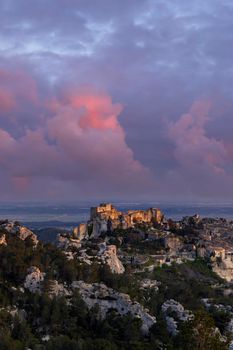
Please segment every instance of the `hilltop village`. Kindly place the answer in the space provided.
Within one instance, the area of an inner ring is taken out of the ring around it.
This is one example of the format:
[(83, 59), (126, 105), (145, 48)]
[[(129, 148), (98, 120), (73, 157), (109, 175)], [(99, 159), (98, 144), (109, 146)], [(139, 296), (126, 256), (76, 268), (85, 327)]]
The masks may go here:
[[(202, 218), (198, 215), (186, 217), (179, 221), (174, 221), (166, 218), (159, 208), (150, 208), (146, 210), (130, 210), (125, 213), (118, 211), (112, 204), (104, 203), (96, 207), (92, 207), (90, 211), (90, 220), (86, 223), (81, 224), (74, 229), (71, 235), (62, 235), (58, 236), (58, 242), (59, 246), (65, 248), (69, 258), (73, 258), (72, 251), (72, 247), (80, 248), (85, 246), (87, 242), (99, 246), (99, 255), (106, 256), (104, 255), (114, 256), (115, 260), (119, 257), (125, 266), (131, 265), (131, 267), (152, 269), (157, 266), (168, 265), (172, 263), (181, 263), (187, 261), (193, 261), (197, 258), (207, 259), (216, 273), (229, 282), (233, 281), (233, 221), (228, 221), (222, 218), (217, 219), (209, 218)], [(124, 272), (124, 267), (118, 262), (118, 270), (114, 264), (111, 267), (113, 272), (120, 273)], [(80, 258), (89, 261), (84, 248)]]
[(202, 218), (197, 214), (177, 221), (166, 218), (160, 209), (152, 208), (122, 212), (109, 203), (104, 203), (90, 209), (90, 219), (85, 223), (81, 223), (68, 232), (58, 232), (56, 244), (43, 243), (35, 233), (18, 222), (0, 221), (0, 348), (22, 350), (76, 349), (81, 350), (134, 349), (155, 350), (167, 349), (182, 350), (203, 349), (207, 350), (230, 349), (233, 338), (233, 222), (222, 218)]

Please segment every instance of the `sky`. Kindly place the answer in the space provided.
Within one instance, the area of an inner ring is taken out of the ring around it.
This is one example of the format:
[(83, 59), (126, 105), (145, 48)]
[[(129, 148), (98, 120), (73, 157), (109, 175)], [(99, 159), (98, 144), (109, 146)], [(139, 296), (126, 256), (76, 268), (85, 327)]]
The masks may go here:
[(233, 0), (123, 0), (1, 0), (0, 5), (0, 193), (1, 201), (39, 201), (124, 200), (209, 201), (213, 203), (233, 200), (233, 19)]

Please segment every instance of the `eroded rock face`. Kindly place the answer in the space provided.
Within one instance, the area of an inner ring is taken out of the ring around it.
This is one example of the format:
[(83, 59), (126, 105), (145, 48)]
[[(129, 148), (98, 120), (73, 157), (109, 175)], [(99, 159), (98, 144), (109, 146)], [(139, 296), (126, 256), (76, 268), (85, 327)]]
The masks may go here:
[(65, 250), (69, 250), (69, 248), (77, 248), (77, 249), (81, 247), (82, 243), (83, 240), (88, 239), (88, 225), (83, 223), (78, 226), (74, 228), (72, 234), (68, 235), (69, 234), (59, 234), (57, 237), (57, 243), (58, 247)]
[(99, 244), (94, 243), (90, 241), (91, 246), (88, 246), (88, 248), (77, 239), (75, 239), (69, 236), (58, 235), (57, 242), (58, 247), (64, 250), (66, 256), (68, 260), (76, 259), (83, 263), (90, 265), (94, 263), (105, 265), (109, 266), (111, 272), (116, 274), (120, 274), (124, 273), (125, 269), (122, 263), (117, 255), (117, 249), (115, 245), (108, 245), (104, 242)]
[(91, 237), (92, 238), (96, 239), (97, 238), (103, 233), (106, 233), (107, 231), (107, 220), (105, 218), (101, 218), (98, 217), (94, 218), (92, 222), (93, 226)]
[(28, 289), (30, 292), (34, 293), (38, 292), (39, 293), (41, 292), (42, 284), (43, 280), (44, 282), (45, 273), (42, 273), (38, 267), (33, 266), (28, 270), (28, 274), (26, 277), (24, 284), (24, 288)]
[(9, 233), (15, 235), (19, 238), (24, 241), (25, 240), (28, 238), (30, 238), (35, 246), (38, 244), (38, 240), (36, 235), (30, 230), (26, 227), (18, 224), (14, 222), (8, 222), (1, 225), (1, 227)]
[(106, 243), (102, 243), (95, 247), (99, 250), (97, 254), (93, 251), (93, 255), (92, 256), (90, 251), (87, 255), (87, 250), (85, 249), (81, 250), (76, 254), (75, 259), (76, 257), (79, 261), (89, 265), (95, 264), (95, 263), (103, 265), (107, 265), (110, 269), (111, 272), (116, 274), (120, 274), (124, 273), (125, 269), (122, 263), (118, 257), (117, 254), (117, 250), (115, 245), (106, 245)]
[(99, 307), (100, 316), (103, 320), (109, 311), (113, 309), (117, 311), (120, 315), (125, 315), (129, 313), (134, 317), (140, 318), (142, 322), (142, 333), (147, 334), (151, 326), (156, 322), (156, 318), (148, 313), (146, 309), (140, 304), (131, 300), (128, 294), (119, 293), (112, 289), (107, 287), (105, 284), (101, 283), (88, 284), (81, 281), (76, 281), (72, 283), (72, 288), (77, 288), (79, 291), (82, 298), (88, 307), (90, 309), (97, 304)]
[(233, 262), (231, 257), (225, 257), (227, 258), (223, 259), (219, 262), (214, 262), (212, 267), (213, 271), (228, 282), (232, 282), (233, 280)]
[(115, 245), (108, 245), (101, 255), (101, 258), (104, 263), (108, 265), (112, 273), (120, 274), (124, 273), (125, 269), (123, 265), (117, 255), (117, 249)]
[(17, 229), (17, 233), (20, 239), (23, 240), (27, 239), (29, 237), (31, 238), (35, 245), (36, 244), (38, 243), (37, 237), (32, 231), (27, 228), (23, 226), (19, 226), (18, 231)]
[(80, 240), (73, 238), (69, 236), (65, 236), (60, 234), (57, 237), (57, 246), (62, 249), (67, 250), (70, 248), (77, 248), (77, 249), (81, 247), (81, 245)]
[(165, 315), (167, 326), (168, 332), (175, 336), (176, 335), (178, 334), (178, 321), (185, 322), (186, 322), (193, 319), (195, 317), (194, 316), (191, 311), (187, 310), (184, 309), (183, 305), (182, 305), (178, 302), (172, 299), (170, 299), (163, 303), (162, 307), (162, 311)]
[(4, 233), (0, 238), (0, 245), (7, 245), (6, 239), (6, 235)]
[(88, 238), (88, 225), (84, 223), (81, 223), (80, 225), (74, 228), (73, 233), (73, 238), (78, 239), (76, 240), (82, 241), (84, 239)]

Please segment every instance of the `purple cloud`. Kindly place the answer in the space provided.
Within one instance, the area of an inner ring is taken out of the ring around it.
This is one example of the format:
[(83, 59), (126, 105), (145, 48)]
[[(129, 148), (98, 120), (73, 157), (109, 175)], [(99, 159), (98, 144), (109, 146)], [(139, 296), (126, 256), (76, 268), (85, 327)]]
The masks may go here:
[[(204, 3), (200, 0), (190, 3), (184, 0), (153, 1), (149, 0), (125, 0), (124, 4), (111, 0), (102, 0), (95, 4), (90, 0), (72, 1), (58, 0), (29, 2), (25, 0), (16, 1), (2, 0), (0, 6), (0, 125), (1, 131), (0, 178), (5, 196), (11, 198), (29, 198), (54, 196), (63, 199), (66, 192), (68, 198), (80, 196), (119, 197), (142, 197), (146, 199), (197, 197), (221, 199), (232, 195), (232, 136), (232, 72), (233, 6), (230, 1), (209, 0)], [(92, 97), (104, 105), (95, 104), (96, 111), (90, 111), (90, 107), (78, 105), (77, 101), (88, 86)]]

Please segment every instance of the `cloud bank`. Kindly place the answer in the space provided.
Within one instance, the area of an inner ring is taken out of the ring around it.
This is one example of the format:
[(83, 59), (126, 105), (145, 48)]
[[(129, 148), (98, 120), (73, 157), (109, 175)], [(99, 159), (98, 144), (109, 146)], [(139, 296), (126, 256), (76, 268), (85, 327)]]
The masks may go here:
[[(112, 102), (112, 98), (105, 93), (96, 91), (90, 87), (86, 87), (77, 90), (67, 91), (62, 94), (59, 99), (55, 97), (44, 101), (37, 98), (34, 102), (34, 127), (29, 128), (27, 120), (18, 119), (15, 103), (2, 104), (7, 107), (7, 111), (12, 117), (13, 130), (18, 128), (22, 130), (20, 135), (14, 134), (3, 128), (0, 129), (0, 163), (2, 171), (18, 193), (39, 195), (36, 183), (41, 181), (46, 184), (42, 191), (42, 195), (54, 197), (64, 195), (65, 188), (70, 186), (74, 188), (76, 195), (88, 196), (94, 193), (103, 193), (103, 196), (110, 194), (114, 188), (122, 195), (126, 190), (129, 194), (141, 189), (147, 190), (150, 179), (150, 172), (139, 161), (135, 160), (133, 152), (125, 142), (125, 133), (118, 119), (122, 110), (121, 104)], [(20, 101), (19, 106), (31, 100), (31, 91), (24, 102)], [(4, 120), (6, 107), (2, 108), (1, 116)], [(13, 92), (10, 101), (14, 101), (17, 97)], [(57, 183), (62, 183), (63, 187), (60, 192)], [(3, 95), (7, 97), (7, 91), (2, 88)], [(40, 110), (45, 114), (41, 117)]]
[(166, 200), (231, 200), (233, 195), (233, 143), (232, 138), (233, 124), (232, 113), (233, 107), (232, 72), (233, 8), (232, 2), (227, 0), (220, 1), (214, 0), (188, 2), (184, 0), (125, 0), (124, 4), (111, 0), (100, 0), (97, 5), (91, 0), (70, 1), (60, 0), (52, 1), (2, 0), (0, 6), (0, 186), (2, 199), (17, 200), (37, 199), (76, 200), (92, 198)]

